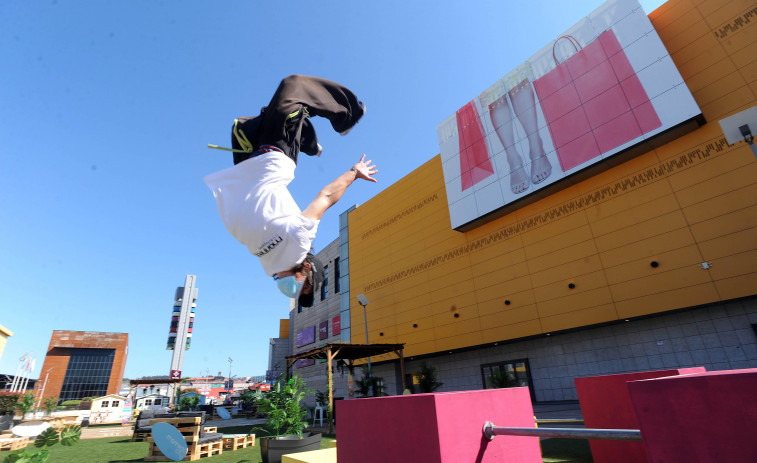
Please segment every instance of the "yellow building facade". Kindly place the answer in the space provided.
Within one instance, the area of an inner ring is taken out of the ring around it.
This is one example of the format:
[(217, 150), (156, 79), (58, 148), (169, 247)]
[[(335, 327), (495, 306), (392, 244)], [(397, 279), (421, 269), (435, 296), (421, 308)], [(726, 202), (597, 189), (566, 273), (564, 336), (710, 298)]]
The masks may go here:
[[(483, 365), (527, 359), (530, 370), (545, 370), (529, 380), (537, 400), (571, 400), (572, 377), (699, 365), (714, 369), (757, 366), (757, 175), (757, 159), (746, 142), (728, 145), (718, 121), (757, 104), (757, 4), (747, 0), (671, 0), (648, 15), (707, 121), (693, 131), (581, 181), (567, 179), (568, 187), (466, 232), (453, 231), (450, 223), (441, 158), (437, 156), (347, 215), (348, 272), (349, 292), (342, 300), (343, 331), (347, 302), (350, 326), (343, 337), (354, 343), (365, 343), (363, 311), (355, 296), (363, 293), (370, 301), (367, 307), (368, 336), (373, 343), (405, 343), (405, 357), (423, 360), (437, 364), (446, 390), (487, 387)], [(575, 372), (556, 376), (543, 374), (558, 357)], [(388, 359), (373, 359), (384, 378), (396, 376), (396, 369)], [(473, 361), (475, 369), (460, 366)], [(649, 365), (633, 360), (644, 357)]]

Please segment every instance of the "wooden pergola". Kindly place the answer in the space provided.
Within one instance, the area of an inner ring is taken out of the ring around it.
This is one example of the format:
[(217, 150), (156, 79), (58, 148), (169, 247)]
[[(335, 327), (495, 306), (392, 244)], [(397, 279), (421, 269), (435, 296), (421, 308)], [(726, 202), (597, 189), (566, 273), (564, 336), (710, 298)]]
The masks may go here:
[(333, 360), (343, 360), (351, 368), (355, 360), (377, 356), (392, 353), (396, 354), (400, 362), (402, 385), (403, 391), (405, 388), (405, 375), (403, 351), (404, 347), (404, 343), (400, 344), (358, 344), (332, 343), (324, 346), (315, 348), (301, 353), (286, 357), (287, 364), (286, 371), (287, 379), (289, 376), (289, 371), (296, 361), (307, 359), (325, 359), (328, 365), (329, 413), (329, 433), (333, 433), (333, 421), (332, 417), (333, 403), (333, 368), (332, 364)]

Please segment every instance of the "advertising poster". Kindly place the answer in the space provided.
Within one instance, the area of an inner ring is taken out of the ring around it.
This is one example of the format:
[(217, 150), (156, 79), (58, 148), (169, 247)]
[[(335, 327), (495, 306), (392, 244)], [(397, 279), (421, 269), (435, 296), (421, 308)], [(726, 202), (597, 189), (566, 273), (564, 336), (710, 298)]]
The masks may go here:
[(133, 401), (131, 396), (129, 395), (126, 399), (124, 406), (122, 411), (121, 418), (122, 425), (127, 425), (128, 421), (132, 418), (133, 405)]
[(315, 360), (313, 359), (300, 359), (296, 361), (296, 367), (299, 368), (310, 366), (315, 364)]
[(328, 321), (321, 321), (319, 325), (319, 340), (324, 340), (328, 338)]
[(340, 316), (336, 316), (332, 318), (332, 334), (335, 335), (339, 335), (341, 331), (341, 321)]
[(525, 197), (572, 174), (630, 148), (668, 129), (698, 116), (701, 112), (646, 14), (636, 0), (609, 0), (459, 109), (437, 128), (452, 227), (456, 228)]
[(315, 326), (311, 326), (301, 331), (296, 334), (296, 346), (301, 347), (315, 342)]

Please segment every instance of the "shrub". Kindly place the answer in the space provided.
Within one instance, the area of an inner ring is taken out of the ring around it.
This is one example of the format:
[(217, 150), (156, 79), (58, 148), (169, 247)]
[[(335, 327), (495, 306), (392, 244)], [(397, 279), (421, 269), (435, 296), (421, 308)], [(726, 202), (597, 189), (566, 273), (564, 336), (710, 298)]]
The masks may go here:
[(21, 416), (23, 417), (26, 413), (30, 412), (34, 409), (35, 399), (34, 394), (31, 392), (28, 393), (21, 396), (16, 404), (16, 408)]
[(436, 374), (436, 368), (432, 366), (428, 366), (425, 362), (421, 362), (420, 369), (416, 374), (418, 378), (418, 384), (421, 393), (430, 393), (435, 391), (444, 384), (441, 382), (437, 381)]
[(355, 381), (356, 391), (360, 398), (365, 398), (370, 396), (371, 385), (373, 388), (373, 397), (380, 397), (385, 395), (383, 385), (383, 378), (369, 375), (369, 371), (367, 365), (363, 365), (362, 370), (362, 375), (361, 379)]
[(43, 403), (43, 407), (47, 415), (51, 415), (53, 411), (55, 411), (57, 407), (58, 398), (56, 397), (47, 397), (42, 401)]
[(275, 383), (270, 391), (263, 393), (259, 391), (256, 394), (256, 404), (259, 410), (267, 416), (267, 422), (263, 428), (258, 427), (253, 429), (263, 430), (273, 437), (296, 434), (301, 439), (303, 430), (308, 426), (304, 419), (307, 412), (299, 405), (305, 396), (313, 391), (306, 388), (305, 382), (296, 375), (287, 381), (280, 380)]
[(329, 403), (329, 392), (327, 391), (315, 391), (315, 397), (317, 405), (322, 406), (327, 406)]
[(21, 395), (20, 393), (0, 392), (0, 415), (11, 414), (16, 410), (16, 406), (19, 399)]

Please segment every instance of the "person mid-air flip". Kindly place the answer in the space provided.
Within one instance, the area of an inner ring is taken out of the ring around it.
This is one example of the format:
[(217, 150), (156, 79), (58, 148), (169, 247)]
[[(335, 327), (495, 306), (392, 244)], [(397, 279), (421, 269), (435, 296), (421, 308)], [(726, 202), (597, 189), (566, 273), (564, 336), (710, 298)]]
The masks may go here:
[(232, 129), (232, 146), (234, 166), (207, 176), (204, 180), (213, 192), (220, 215), (228, 231), (253, 254), (259, 258), (265, 272), (276, 280), (279, 290), (288, 297), (297, 299), (302, 306), (309, 307), (313, 305), (314, 295), (323, 280), (323, 266), (310, 251), (319, 222), (326, 210), (335, 204), (356, 179), (378, 182), (374, 177), (378, 170), (364, 154), (356, 164), (322, 189), (302, 212), (286, 187), (293, 179), (299, 151), (311, 156), (320, 156), (322, 150), (309, 117), (320, 116), (329, 120), (335, 131), (345, 136), (365, 113), (366, 107), (349, 89), (333, 81), (311, 76), (291, 75), (283, 79), (268, 106), (263, 108), (258, 116), (235, 119)]

